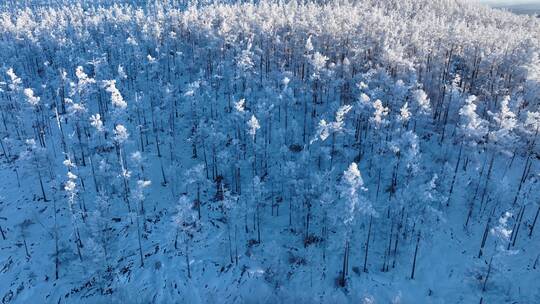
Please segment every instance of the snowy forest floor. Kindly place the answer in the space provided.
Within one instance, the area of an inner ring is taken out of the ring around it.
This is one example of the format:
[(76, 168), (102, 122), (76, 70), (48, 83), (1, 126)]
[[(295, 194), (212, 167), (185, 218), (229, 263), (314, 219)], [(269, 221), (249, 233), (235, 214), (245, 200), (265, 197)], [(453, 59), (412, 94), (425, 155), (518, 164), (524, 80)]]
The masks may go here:
[(117, 6), (79, 5), (21, 10), (7, 7), (0, 17), (0, 100), (1, 115), (0, 140), (0, 298), (3, 303), (457, 303), (540, 303), (540, 200), (539, 102), (540, 66), (538, 21), (459, 1), (362, 1), (357, 3), (219, 3), (188, 6), (158, 3), (140, 7), (137, 1)]
[[(133, 303), (218, 303), (222, 302), (259, 303), (328, 303), (365, 301), (379, 303), (477, 303), (481, 297), (488, 303), (533, 303), (540, 300), (540, 292), (538, 288), (540, 243), (537, 234), (530, 238), (525, 227), (518, 237), (515, 249), (506, 250), (506, 244), (490, 233), (484, 255), (477, 257), (487, 221), (485, 217), (476, 218), (465, 228), (468, 209), (467, 194), (474, 192), (475, 183), (457, 178), (456, 189), (449, 206), (435, 204), (424, 210), (432, 220), (430, 224), (415, 222), (414, 217), (401, 228), (403, 239), (398, 252), (384, 260), (389, 241), (390, 229), (395, 229), (382, 204), (374, 203), (380, 214), (373, 218), (374, 231), (371, 237), (366, 273), (363, 269), (369, 218), (364, 218), (354, 230), (350, 250), (351, 272), (348, 287), (338, 287), (337, 280), (343, 257), (343, 246), (335, 245), (321, 250), (322, 244), (303, 246), (302, 219), (290, 214), (289, 202), (283, 202), (277, 211), (267, 204), (260, 212), (268, 215), (262, 225), (262, 241), (257, 245), (255, 221), (250, 219), (247, 234), (243, 223), (230, 233), (233, 244), (239, 243), (238, 264), (230, 259), (229, 231), (212, 193), (202, 194), (208, 198), (202, 205), (202, 224), (195, 236), (189, 254), (192, 278), (187, 278), (184, 246), (181, 235), (175, 250), (175, 230), (171, 217), (170, 202), (175, 200), (169, 185), (153, 183), (145, 204), (147, 229), (143, 236), (144, 267), (140, 267), (135, 228), (124, 203), (119, 201), (113, 206), (108, 216), (113, 224), (109, 227), (114, 255), (106, 261), (101, 257), (92, 257), (92, 242), (84, 244), (83, 257), (85, 262), (80, 264), (72, 243), (62, 242), (60, 280), (54, 280), (54, 224), (53, 201), (62, 201), (62, 193), (52, 185), (48, 203), (34, 193), (39, 181), (28, 172), (19, 172), (19, 179), (11, 166), (4, 161), (1, 166), (0, 192), (2, 205), (0, 222), (7, 238), (2, 240), (0, 273), (2, 301), (20, 303), (37, 302), (58, 303), (71, 302), (100, 303), (104, 302)], [(511, 200), (514, 181), (518, 180), (525, 159), (516, 159), (506, 176), (509, 189), (501, 189), (501, 196)], [(59, 230), (69, 234), (71, 225), (68, 207), (61, 204), (57, 217)], [(98, 229), (100, 224), (91, 216), (97, 199), (91, 194), (85, 194), (90, 229)], [(146, 164), (149, 178), (155, 181), (161, 180), (158, 159)], [(189, 168), (191, 161), (191, 146), (186, 142), (181, 146), (182, 164)], [(420, 237), (415, 277), (411, 279), (413, 256), (418, 232)], [(364, 176), (368, 189), (376, 189), (375, 177), (368, 174)], [(428, 143), (421, 147), (425, 151), (439, 151), (436, 143)], [(525, 209), (525, 217), (532, 220), (536, 209)], [(321, 235), (322, 226), (313, 224), (314, 235)], [(491, 257), (492, 265), (484, 292), (484, 283)], [(496, 199), (490, 200), (484, 208), (494, 208)], [(440, 162), (442, 155), (433, 155), (433, 162)], [(417, 185), (417, 195), (423, 195), (422, 185)], [(457, 156), (453, 155), (447, 162), (454, 164)], [(383, 202), (388, 193), (381, 193), (379, 200)], [(387, 262), (389, 270), (382, 271)], [(495, 168), (506, 168), (503, 163)], [(188, 130), (187, 124), (179, 129)], [(249, 187), (249, 179), (243, 182)], [(502, 174), (496, 170), (494, 176)]]

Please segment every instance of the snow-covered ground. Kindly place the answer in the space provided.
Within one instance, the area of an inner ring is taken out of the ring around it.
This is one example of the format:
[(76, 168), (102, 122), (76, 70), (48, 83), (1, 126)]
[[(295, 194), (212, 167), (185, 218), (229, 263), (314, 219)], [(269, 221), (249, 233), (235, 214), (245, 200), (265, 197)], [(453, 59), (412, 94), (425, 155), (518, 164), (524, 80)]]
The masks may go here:
[(0, 299), (5, 303), (540, 303), (540, 143), (540, 20), (494, 10), (466, 1), (363, 1), (354, 3), (191, 3), (87, 2), (3, 4), (0, 16), (0, 256)]

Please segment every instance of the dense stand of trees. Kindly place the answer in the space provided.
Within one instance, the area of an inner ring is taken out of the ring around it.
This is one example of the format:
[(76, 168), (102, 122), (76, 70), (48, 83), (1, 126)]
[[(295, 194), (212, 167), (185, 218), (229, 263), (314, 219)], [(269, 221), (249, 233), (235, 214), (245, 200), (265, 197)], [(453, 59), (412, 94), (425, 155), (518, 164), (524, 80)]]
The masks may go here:
[[(71, 4), (65, 6), (29, 4), (26, 9), (5, 5), (0, 16), (0, 107), (1, 111), (0, 138), (3, 169), (19, 181), (19, 192), (31, 191), (35, 200), (51, 209), (52, 222), (46, 221), (55, 260), (50, 276), (60, 281), (75, 269), (83, 269), (102, 295), (115, 293), (113, 271), (127, 271), (122, 261), (135, 257), (140, 268), (157, 267), (146, 261), (158, 255), (181, 257), (186, 270), (175, 279), (181, 281), (203, 276), (205, 267), (195, 261), (215, 242), (223, 244), (223, 268), (236, 267), (240, 276), (259, 247), (267, 249), (256, 254), (270, 256), (265, 243), (282, 246), (271, 250), (288, 252), (291, 269), (301, 265), (335, 279), (336, 285), (346, 290), (360, 273), (403, 271), (411, 281), (421, 276), (423, 248), (448, 213), (457, 228), (481, 237), (476, 264), (490, 260), (477, 288), (485, 294), (496, 274), (492, 270), (505, 258), (497, 253), (525, 247), (538, 238), (540, 132), (540, 21), (460, 1), (363, 1), (354, 2), (177, 3)], [(2, 241), (21, 240), (27, 260), (35, 257), (27, 245), (30, 215), (22, 222), (0, 221)], [(275, 276), (266, 280), (272, 285), (285, 270), (266, 265)], [(295, 244), (279, 244), (282, 233), (295, 240)], [(23, 188), (28, 180), (34, 186)]]

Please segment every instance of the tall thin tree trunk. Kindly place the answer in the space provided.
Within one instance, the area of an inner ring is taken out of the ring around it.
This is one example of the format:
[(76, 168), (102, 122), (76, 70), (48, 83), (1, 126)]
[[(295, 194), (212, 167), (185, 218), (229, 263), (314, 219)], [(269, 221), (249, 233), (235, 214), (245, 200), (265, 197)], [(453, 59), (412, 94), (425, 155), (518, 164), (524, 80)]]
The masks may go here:
[(364, 262), (363, 271), (366, 272), (368, 271), (367, 266), (368, 255), (369, 249), (369, 245), (371, 233), (372, 221), (373, 216), (370, 216), (369, 228), (368, 229), (368, 234), (365, 245), (365, 251)]
[(417, 240), (415, 250), (414, 256), (412, 270), (410, 279), (414, 279), (416, 265), (418, 249), (419, 247), (420, 237), (420, 233), (419, 231), (417, 238)]

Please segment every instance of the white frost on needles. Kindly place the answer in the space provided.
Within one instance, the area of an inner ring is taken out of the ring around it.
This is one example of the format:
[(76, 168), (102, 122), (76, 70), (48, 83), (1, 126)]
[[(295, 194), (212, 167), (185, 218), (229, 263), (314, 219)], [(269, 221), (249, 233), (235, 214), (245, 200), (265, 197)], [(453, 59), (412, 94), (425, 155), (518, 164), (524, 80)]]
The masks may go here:
[(69, 158), (65, 160), (64, 160), (63, 164), (67, 167), (68, 170), (67, 175), (68, 180), (66, 181), (64, 185), (64, 189), (69, 195), (69, 203), (70, 209), (74, 202), (77, 191), (76, 187), (76, 183), (77, 175), (76, 175), (71, 172), (71, 168), (75, 167), (74, 165)]
[(361, 199), (360, 195), (358, 192), (359, 190), (364, 191), (368, 191), (364, 186), (364, 182), (359, 169), (357, 163), (353, 162), (349, 166), (347, 170), (343, 172), (344, 186), (342, 189), (342, 194), (347, 197), (348, 203), (347, 209), (345, 215), (344, 224), (348, 225), (352, 223), (358, 211), (364, 214), (376, 214), (372, 207), (370, 203), (365, 199)]
[(341, 130), (344, 124), (344, 120), (345, 116), (352, 108), (352, 106), (350, 105), (343, 105), (345, 106), (341, 106), (336, 113), (336, 116), (335, 121), (333, 126), (336, 131), (339, 130)]
[[(319, 124), (317, 130), (318, 138), (319, 138), (323, 141), (327, 139), (329, 137), (330, 133), (329, 128), (330, 130), (330, 124), (326, 122), (327, 121), (323, 119), (319, 121)], [(315, 139), (311, 140), (310, 144), (317, 140), (317, 136)]]
[(102, 123), (101, 117), (99, 113), (94, 114), (96, 115), (91, 115), (90, 120), (90, 124), (97, 129), (97, 131), (101, 132), (104, 130), (103, 125), (103, 121)]
[(73, 174), (70, 170), (67, 174), (67, 177), (72, 180), (73, 180), (77, 179), (77, 175)]
[(311, 40), (312, 36), (310, 35), (307, 40), (305, 46), (306, 52), (309, 53), (313, 51), (314, 49), (314, 47)]
[(143, 201), (145, 197), (144, 194), (144, 189), (150, 186), (151, 185), (151, 181), (149, 180), (138, 180), (137, 182), (137, 186), (136, 190), (134, 194), (135, 199), (140, 200), (138, 201)]
[(310, 144), (314, 142), (319, 138), (324, 141), (329, 137), (331, 133), (340, 131), (343, 129), (345, 116), (353, 107), (350, 105), (344, 105), (339, 108), (336, 113), (335, 117), (335, 121), (328, 123), (325, 119), (320, 120), (317, 130), (317, 137), (316, 137), (310, 141)]
[(326, 56), (318, 52), (316, 52), (311, 56), (310, 61), (313, 67), (314, 71), (312, 75), (312, 79), (319, 79), (320, 77), (320, 73), (324, 70), (326, 65), (329, 58)]
[(413, 97), (422, 113), (426, 114), (430, 112), (431, 110), (430, 101), (427, 95), (424, 90), (420, 89), (415, 91), (414, 90)]
[(143, 188), (145, 188), (151, 185), (151, 181), (147, 180), (138, 180), (137, 182), (137, 186)]
[(488, 130), (486, 121), (480, 118), (476, 111), (477, 106), (474, 102), (478, 99), (473, 94), (466, 99), (465, 104), (459, 111), (462, 121), (461, 127), (463, 131), (465, 136), (471, 138), (474, 142), (479, 140), (487, 134)]
[(65, 166), (69, 169), (75, 167), (75, 164), (70, 160), (72, 159), (67, 158), (69, 159), (64, 160), (63, 162), (64, 166)]
[(494, 116), (494, 120), (499, 124), (500, 128), (506, 130), (510, 131), (514, 129), (517, 125), (516, 115), (510, 110), (509, 106), (510, 96), (506, 96), (502, 99), (501, 103), (501, 107), (500, 112), (496, 115)]
[(116, 87), (116, 81), (114, 80), (106, 80), (108, 81), (104, 81), (104, 85), (107, 92), (111, 93), (111, 100), (113, 105), (117, 108), (123, 109), (127, 108), (127, 104), (123, 98), (120, 92)]
[(253, 137), (251, 138), (255, 139), (256, 133), (259, 128), (260, 130), (260, 125), (257, 119), (253, 114), (251, 118), (247, 123), (248, 125), (248, 133)]
[(508, 223), (509, 219), (511, 219), (513, 215), (511, 212), (506, 212), (499, 218), (498, 222), (499, 224), (495, 227), (491, 229), (491, 233), (496, 236), (503, 240), (504, 242), (509, 241), (512, 234), (512, 229), (510, 228), (510, 224)]
[(408, 103), (406, 103), (401, 107), (400, 111), (400, 115), (399, 119), (404, 122), (406, 122), (410, 119), (411, 115), (411, 113), (408, 108)]
[(517, 121), (515, 113), (512, 112), (509, 107), (510, 96), (506, 96), (501, 100), (501, 105), (500, 112), (495, 114), (489, 112), (489, 114), (493, 116), (494, 121), (497, 123), (498, 129), (493, 131), (489, 133), (490, 140), (498, 143), (502, 145), (513, 146), (517, 138), (512, 131), (517, 127)]
[(344, 172), (344, 176), (345, 180), (349, 186), (350, 186), (354, 193), (356, 193), (356, 189), (362, 187), (363, 187), (364, 183), (359, 169), (358, 168), (357, 164), (354, 162), (349, 165), (348, 169)]
[(128, 139), (129, 135), (129, 134), (126, 127), (120, 124), (116, 125), (114, 132), (115, 136), (116, 137), (114, 137), (117, 142), (122, 143), (126, 141)]
[(192, 228), (197, 219), (197, 215), (192, 207), (193, 205), (192, 201), (185, 195), (182, 195), (179, 199), (176, 208), (177, 212), (172, 217), (173, 222), (176, 227), (183, 230), (187, 232)]
[(373, 104), (373, 108), (375, 109), (372, 119), (375, 123), (375, 126), (378, 127), (382, 125), (382, 124), (386, 122), (384, 118), (388, 115), (389, 110), (388, 107), (384, 107), (381, 101), (382, 100), (376, 99)]
[(70, 179), (68, 181), (67, 180), (63, 189), (71, 194), (73, 194), (75, 191), (76, 185), (74, 181)]
[(524, 126), (529, 132), (534, 133), (538, 133), (540, 130), (540, 112), (534, 112), (528, 111)]
[(17, 91), (17, 90), (22, 83), (22, 80), (17, 76), (12, 68), (9, 68), (6, 72), (6, 73), (10, 78), (11, 82), (12, 83), (7, 86), (13, 91)]
[(245, 110), (245, 99), (240, 99), (239, 101), (234, 103), (235, 108), (238, 112), (243, 113)]
[(89, 78), (87, 74), (84, 71), (82, 66), (78, 66), (76, 69), (75, 73), (79, 83), (79, 85), (85, 86), (86, 85), (94, 84), (96, 82), (93, 78)]
[(35, 96), (33, 91), (31, 88), (27, 88), (25, 89), (24, 90), (24, 94), (26, 97), (28, 102), (34, 107), (35, 107), (39, 104), (40, 98), (40, 97)]

